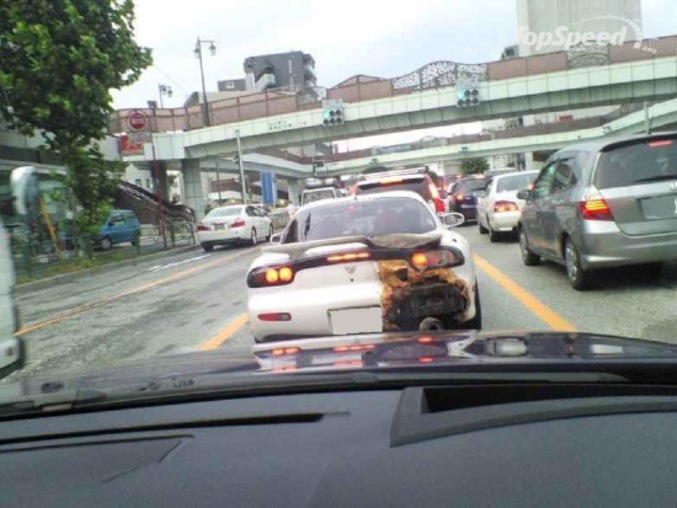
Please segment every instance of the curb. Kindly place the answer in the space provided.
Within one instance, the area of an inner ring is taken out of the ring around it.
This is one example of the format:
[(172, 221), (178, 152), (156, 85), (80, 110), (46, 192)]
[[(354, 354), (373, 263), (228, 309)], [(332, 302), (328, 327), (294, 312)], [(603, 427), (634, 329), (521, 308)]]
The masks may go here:
[(73, 273), (63, 274), (15, 286), (16, 295), (28, 294), (35, 291), (47, 288), (83, 277), (127, 266), (132, 266), (147, 261), (169, 257), (193, 250), (200, 249), (200, 245), (196, 244), (167, 250), (152, 254), (144, 255), (137, 257), (84, 270)]

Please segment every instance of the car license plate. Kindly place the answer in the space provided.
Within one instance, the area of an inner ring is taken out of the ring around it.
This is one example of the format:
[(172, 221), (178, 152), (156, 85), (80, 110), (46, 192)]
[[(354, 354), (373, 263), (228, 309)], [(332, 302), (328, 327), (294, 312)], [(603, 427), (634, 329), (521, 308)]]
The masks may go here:
[(329, 311), (331, 327), (333, 335), (347, 334), (382, 332), (382, 312), (380, 307), (367, 307), (365, 308), (357, 308)]
[(215, 226), (214, 228), (216, 231), (221, 230), (225, 230), (225, 225), (223, 224), (215, 224)]
[(656, 219), (673, 218), (677, 217), (677, 195), (666, 195), (662, 196), (647, 198), (641, 200), (641, 207), (646, 219)]

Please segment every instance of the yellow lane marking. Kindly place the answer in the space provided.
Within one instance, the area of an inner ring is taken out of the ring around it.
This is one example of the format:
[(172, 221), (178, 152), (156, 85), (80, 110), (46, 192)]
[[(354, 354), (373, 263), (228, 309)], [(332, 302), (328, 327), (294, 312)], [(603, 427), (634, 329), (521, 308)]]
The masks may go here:
[(574, 325), (548, 307), (534, 296), (496, 268), (478, 255), (474, 255), (475, 264), (491, 278), (525, 306), (541, 320), (551, 328), (558, 331), (578, 331)]
[(226, 326), (226, 327), (213, 337), (204, 343), (200, 345), (198, 349), (202, 351), (212, 350), (219, 347), (228, 340), (249, 321), (248, 314), (244, 312)]
[(194, 273), (204, 270), (252, 251), (254, 249), (247, 249), (213, 261), (199, 265), (164, 278), (145, 284), (136, 287), (97, 301), (75, 307), (46, 320), (38, 322), (20, 329), (16, 334), (20, 335), (41, 329), (63, 321), (68, 318), (81, 313), (138, 293), (144, 292), (174, 281), (182, 279)]

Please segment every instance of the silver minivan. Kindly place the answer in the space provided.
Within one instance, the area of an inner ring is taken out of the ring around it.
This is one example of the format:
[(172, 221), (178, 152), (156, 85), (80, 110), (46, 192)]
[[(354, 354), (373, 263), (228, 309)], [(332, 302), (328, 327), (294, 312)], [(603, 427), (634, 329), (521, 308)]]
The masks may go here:
[(591, 285), (595, 269), (640, 264), (651, 264), (659, 269), (662, 262), (677, 259), (677, 133), (671, 132), (602, 141), (571, 146), (557, 152), (550, 157), (530, 190), (519, 192), (518, 197), (527, 200), (517, 227), (523, 262), (529, 266), (538, 264), (543, 257), (565, 265), (569, 281), (575, 289), (582, 290)]

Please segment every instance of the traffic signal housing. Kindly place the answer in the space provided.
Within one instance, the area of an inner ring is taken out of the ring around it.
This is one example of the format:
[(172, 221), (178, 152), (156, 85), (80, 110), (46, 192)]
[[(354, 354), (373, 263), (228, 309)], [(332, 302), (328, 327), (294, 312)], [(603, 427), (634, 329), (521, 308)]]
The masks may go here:
[(480, 104), (479, 91), (477, 88), (472, 88), (458, 87), (456, 89), (457, 105), (460, 107), (476, 106)]
[(322, 113), (323, 121), (323, 125), (327, 127), (343, 124), (345, 121), (344, 115), (344, 111), (342, 107), (333, 107), (324, 109)]

